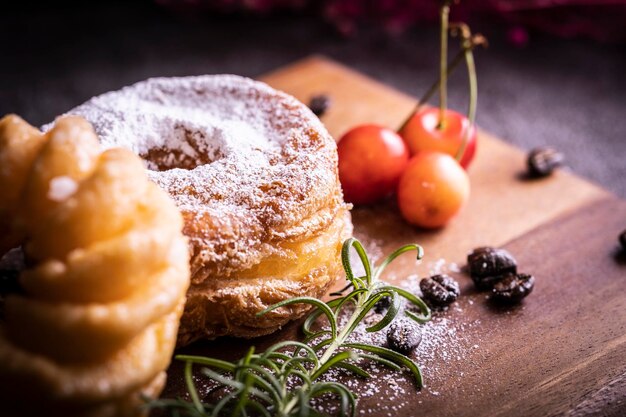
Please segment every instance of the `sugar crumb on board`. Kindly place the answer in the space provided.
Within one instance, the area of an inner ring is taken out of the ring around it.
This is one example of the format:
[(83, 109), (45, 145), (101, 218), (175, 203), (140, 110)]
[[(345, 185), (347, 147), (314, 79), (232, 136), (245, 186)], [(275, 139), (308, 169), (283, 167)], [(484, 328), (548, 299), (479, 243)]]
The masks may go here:
[[(478, 319), (470, 323), (455, 319), (464, 313), (464, 309), (474, 304), (469, 298), (464, 298), (446, 308), (434, 311), (432, 320), (421, 326), (422, 338), (420, 345), (409, 355), (420, 367), (423, 376), (424, 386), (418, 395), (437, 397), (441, 401), (446, 401), (446, 392), (443, 387), (461, 380), (464, 376), (463, 365), (472, 349), (478, 349), (475, 341), (466, 336), (473, 328), (482, 325)], [(359, 415), (395, 415), (415, 405), (415, 400), (408, 401), (407, 398), (416, 398), (412, 394), (417, 388), (409, 371), (394, 371), (382, 365), (369, 363), (363, 367), (373, 377), (368, 379), (359, 378), (341, 369), (333, 369), (322, 377), (325, 381), (334, 381), (343, 383), (352, 391), (357, 394), (360, 404), (357, 408)], [(386, 329), (373, 333), (366, 332), (365, 328), (381, 319), (383, 315), (371, 313), (355, 330), (350, 340), (387, 347)], [(411, 275), (402, 280), (394, 280), (396, 284), (419, 296), (421, 292), (419, 288), (419, 276)], [(438, 273), (457, 270), (459, 266), (438, 261), (428, 268)], [(320, 401), (319, 405), (324, 412), (331, 414), (338, 412), (338, 404), (331, 401)]]

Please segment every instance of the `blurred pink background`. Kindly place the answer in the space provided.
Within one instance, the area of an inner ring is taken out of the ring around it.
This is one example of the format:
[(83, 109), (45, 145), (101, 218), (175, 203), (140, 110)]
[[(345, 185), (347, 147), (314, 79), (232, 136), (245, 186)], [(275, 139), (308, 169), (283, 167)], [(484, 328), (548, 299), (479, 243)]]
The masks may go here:
[[(488, 20), (509, 26), (509, 40), (515, 44), (524, 44), (528, 37), (528, 30), (536, 30), (567, 38), (581, 37), (608, 42), (620, 42), (626, 40), (626, 0), (466, 0), (453, 7), (451, 19), (471, 22), (477, 19)], [(156, 0), (159, 4), (182, 11), (215, 10), (227, 13), (240, 12), (263, 14), (286, 10), (298, 13), (315, 13), (334, 25), (339, 32), (347, 36), (356, 36), (361, 25), (377, 26), (392, 34), (401, 33), (420, 23), (436, 20), (439, 1), (435, 0)]]

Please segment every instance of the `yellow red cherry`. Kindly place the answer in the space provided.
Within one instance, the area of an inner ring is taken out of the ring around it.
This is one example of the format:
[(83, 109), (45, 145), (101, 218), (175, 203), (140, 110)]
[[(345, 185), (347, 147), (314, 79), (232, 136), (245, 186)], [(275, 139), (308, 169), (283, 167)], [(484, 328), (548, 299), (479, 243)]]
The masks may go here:
[(342, 136), (338, 144), (339, 168), (339, 176), (346, 201), (356, 204), (371, 204), (395, 193), (399, 180), (409, 160), (409, 150), (400, 136), (393, 130), (373, 124), (368, 124), (355, 127)]
[(445, 153), (429, 151), (419, 153), (411, 159), (399, 182), (397, 196), (399, 209), (404, 219), (411, 224), (425, 228), (438, 228), (443, 226), (451, 220), (461, 209), (466, 203), (470, 194), (470, 182), (467, 173), (453, 157)]
[[(443, 119), (439, 127), (439, 108), (431, 107), (414, 113), (404, 125), (399, 132), (408, 145), (412, 156), (422, 151), (438, 151), (456, 157), (459, 152), (463, 152), (459, 162), (462, 167), (467, 169), (475, 154), (477, 139), (476, 130), (467, 117), (450, 109), (445, 110)], [(463, 141), (467, 134), (467, 141), (463, 150)]]

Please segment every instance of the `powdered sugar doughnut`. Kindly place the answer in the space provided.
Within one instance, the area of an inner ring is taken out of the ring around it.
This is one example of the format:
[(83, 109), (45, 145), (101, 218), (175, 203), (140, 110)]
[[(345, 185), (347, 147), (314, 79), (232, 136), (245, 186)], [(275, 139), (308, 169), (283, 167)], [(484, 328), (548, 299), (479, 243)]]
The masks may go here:
[(255, 314), (271, 304), (296, 295), (321, 296), (341, 271), (339, 252), (342, 242), (351, 232), (351, 225), (338, 180), (335, 142), (318, 119), (297, 100), (262, 83), (232, 75), (174, 78), (155, 78), (96, 97), (69, 112), (91, 121), (104, 147), (127, 147), (146, 160), (149, 177), (172, 196), (182, 213), (185, 221), (184, 231), (190, 242), (192, 282), (179, 336), (179, 344), (185, 344), (197, 338), (230, 335), (250, 337), (268, 333), (304, 312), (305, 307), (297, 306), (281, 309), (259, 319)]

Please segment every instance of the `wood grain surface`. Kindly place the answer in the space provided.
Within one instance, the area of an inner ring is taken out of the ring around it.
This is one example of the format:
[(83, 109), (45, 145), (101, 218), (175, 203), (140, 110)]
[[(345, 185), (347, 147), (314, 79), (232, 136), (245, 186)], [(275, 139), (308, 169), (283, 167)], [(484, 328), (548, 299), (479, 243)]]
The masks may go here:
[[(418, 392), (406, 375), (379, 375), (375, 384), (371, 381), (352, 381), (359, 394), (359, 415), (388, 416), (512, 415), (517, 416), (574, 415), (626, 415), (626, 255), (618, 249), (617, 234), (626, 227), (626, 202), (564, 170), (546, 179), (531, 181), (524, 178), (525, 153), (480, 131), (477, 157), (470, 169), (472, 192), (470, 203), (450, 225), (439, 231), (427, 232), (408, 226), (402, 221), (393, 202), (353, 210), (355, 234), (377, 258), (404, 243), (415, 242), (424, 246), (426, 257), (420, 265), (406, 256), (391, 267), (385, 278), (399, 285), (427, 274), (435, 265), (463, 265), (467, 251), (481, 245), (504, 246), (516, 256), (521, 271), (532, 273), (537, 279), (535, 290), (520, 306), (504, 309), (492, 303), (484, 293), (477, 293), (466, 274), (453, 272), (461, 284), (463, 294), (457, 303), (446, 311), (436, 313), (433, 327), (438, 333), (424, 332), (422, 344), (429, 347), (428, 354), (421, 346), (413, 356), (423, 369), (426, 387)], [(352, 126), (367, 121), (396, 127), (415, 104), (414, 99), (321, 57), (313, 57), (263, 76), (262, 80), (307, 102), (312, 94), (327, 93), (334, 103), (322, 120), (336, 138)], [(253, 343), (260, 349), (283, 338), (298, 337), (296, 322), (274, 335), (250, 341), (232, 339), (195, 343), (183, 352), (236, 359)], [(170, 368), (165, 398), (184, 394), (180, 362)]]

